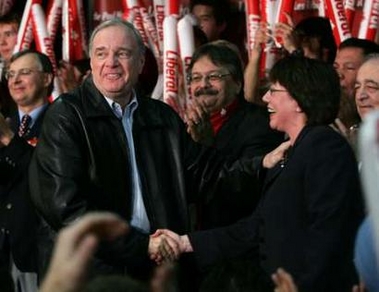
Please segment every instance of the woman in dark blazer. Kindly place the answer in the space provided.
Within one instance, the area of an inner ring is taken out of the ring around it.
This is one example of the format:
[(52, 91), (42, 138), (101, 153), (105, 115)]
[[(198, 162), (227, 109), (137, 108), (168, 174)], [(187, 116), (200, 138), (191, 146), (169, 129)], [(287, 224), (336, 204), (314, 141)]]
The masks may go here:
[[(357, 281), (352, 260), (355, 234), (363, 216), (363, 205), (357, 166), (353, 151), (343, 137), (328, 126), (335, 118), (338, 112), (340, 91), (338, 76), (331, 66), (316, 60), (291, 56), (278, 61), (270, 72), (271, 87), (264, 97), (270, 116), (270, 126), (274, 129), (284, 132), (288, 135), (291, 146), (284, 158), (272, 168), (268, 169), (263, 191), (263, 196), (256, 212), (250, 217), (228, 227), (198, 232), (183, 236), (179, 236), (166, 230), (157, 232), (162, 234), (159, 259), (169, 253), (176, 255), (185, 252), (193, 252), (201, 268), (230, 259), (253, 254), (256, 260), (269, 276), (281, 267), (291, 273), (300, 291), (349, 291)], [(262, 160), (263, 167), (276, 154), (275, 150)], [(158, 237), (152, 237), (150, 253), (158, 243)]]

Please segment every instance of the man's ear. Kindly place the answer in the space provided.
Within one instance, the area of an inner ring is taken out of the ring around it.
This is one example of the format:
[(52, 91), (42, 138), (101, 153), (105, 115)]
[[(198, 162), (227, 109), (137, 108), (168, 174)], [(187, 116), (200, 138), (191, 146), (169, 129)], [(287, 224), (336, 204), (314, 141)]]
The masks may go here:
[(49, 87), (49, 86), (53, 80), (54, 77), (52, 73), (50, 73), (44, 72), (44, 85), (46, 88)]

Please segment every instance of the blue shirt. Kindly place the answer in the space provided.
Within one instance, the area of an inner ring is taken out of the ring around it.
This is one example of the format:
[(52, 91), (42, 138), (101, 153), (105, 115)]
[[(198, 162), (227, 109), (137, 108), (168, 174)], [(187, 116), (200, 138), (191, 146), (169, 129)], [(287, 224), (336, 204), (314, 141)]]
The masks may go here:
[[(34, 109), (30, 112), (27, 114), (31, 117), (31, 121), (29, 125), (29, 128), (32, 128), (35, 123), (35, 122), (41, 113), (45, 108), (48, 105), (46, 104), (43, 105), (38, 107)], [(21, 124), (22, 117), (27, 113), (25, 113), (19, 109), (18, 111), (19, 115), (19, 121)]]
[(150, 223), (148, 219), (145, 206), (143, 201), (141, 188), (141, 184), (135, 154), (134, 141), (132, 132), (133, 122), (133, 117), (134, 113), (138, 106), (138, 102), (135, 93), (133, 93), (133, 96), (130, 102), (123, 111), (121, 106), (117, 103), (110, 99), (106, 97), (105, 98), (111, 107), (115, 115), (120, 119), (121, 119), (124, 130), (127, 137), (128, 146), (130, 153), (131, 165), (133, 188), (133, 201), (132, 218), (130, 224), (135, 227), (147, 233), (151, 232), (150, 231)]
[(357, 269), (359, 275), (364, 283), (366, 288), (371, 292), (379, 291), (379, 279), (378, 256), (376, 252), (374, 233), (373, 229), (372, 218), (370, 217), (366, 217), (359, 229), (357, 234), (355, 246), (355, 265)]

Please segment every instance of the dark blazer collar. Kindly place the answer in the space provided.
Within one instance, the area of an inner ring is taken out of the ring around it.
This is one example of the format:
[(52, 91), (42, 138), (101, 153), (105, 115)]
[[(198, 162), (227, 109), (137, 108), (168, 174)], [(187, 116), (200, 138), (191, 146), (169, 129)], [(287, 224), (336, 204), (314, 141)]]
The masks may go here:
[[(90, 75), (77, 90), (79, 90), (82, 101), (83, 107), (83, 114), (89, 118), (98, 117), (102, 117), (106, 116), (111, 117), (116, 117), (103, 95), (95, 86), (93, 80), (92, 75)], [(156, 105), (161, 101), (155, 101), (148, 97), (140, 97), (137, 91), (138, 108), (135, 110), (133, 122), (135, 127), (158, 126), (162, 126), (165, 120), (160, 109), (162, 108)]]
[(79, 93), (83, 107), (83, 114), (87, 117), (92, 118), (90, 117), (113, 116), (115, 115), (112, 110), (102, 94), (94, 85), (92, 75), (89, 75), (83, 82), (81, 86), (77, 90), (81, 93)]
[[(29, 132), (27, 133), (26, 138), (30, 137), (34, 137), (39, 135), (41, 129), (41, 125), (45, 114), (47, 110), (49, 107), (50, 103), (49, 102), (40, 113), (38, 116)], [(11, 114), (10, 126), (12, 130), (16, 133), (17, 133), (20, 123), (20, 118), (17, 110), (16, 109), (12, 115)]]
[(268, 171), (267, 170), (267, 174), (265, 182), (265, 186), (269, 185), (282, 171), (285, 168), (288, 161), (291, 157), (298, 146), (312, 129), (313, 127), (309, 126), (305, 126), (300, 132), (298, 136), (295, 141), (294, 145), (292, 147), (291, 146), (287, 152), (286, 157), (283, 162), (279, 163), (274, 167)]

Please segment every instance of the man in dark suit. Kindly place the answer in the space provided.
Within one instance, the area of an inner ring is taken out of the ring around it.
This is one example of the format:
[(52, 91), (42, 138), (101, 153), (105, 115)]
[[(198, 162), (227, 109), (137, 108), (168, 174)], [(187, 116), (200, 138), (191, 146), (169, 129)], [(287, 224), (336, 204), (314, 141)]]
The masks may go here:
[(1, 114), (0, 119), (0, 253), (1, 269), (8, 269), (12, 275), (17, 291), (37, 291), (37, 278), (36, 274), (37, 258), (36, 238), (38, 222), (36, 214), (29, 197), (28, 172), (29, 163), (39, 134), (44, 113), (48, 105), (48, 97), (51, 93), (53, 84), (53, 67), (47, 56), (38, 52), (28, 50), (15, 54), (11, 59), (6, 76), (11, 96), (17, 105), (17, 111), (11, 117), (10, 121), (6, 121)]
[[(283, 141), (284, 135), (271, 129), (269, 125), (269, 119), (267, 110), (259, 105), (247, 103), (243, 96), (244, 79), (243, 70), (237, 48), (229, 42), (215, 42), (206, 44), (198, 48), (193, 55), (189, 68), (190, 73), (189, 80), (193, 101), (198, 106), (187, 113), (187, 123), (189, 132), (194, 140), (210, 145), (226, 156), (230, 157), (232, 161), (243, 158), (252, 158), (256, 157), (258, 162), (267, 153), (275, 148)], [(255, 209), (260, 197), (260, 180), (254, 176), (244, 173), (238, 173), (234, 175), (228, 175), (228, 178), (220, 178), (211, 188), (206, 190), (199, 205), (198, 228), (205, 229), (229, 225), (244, 217), (248, 216)], [(205, 141), (202, 137), (208, 137), (205, 130), (208, 130), (213, 139)]]

